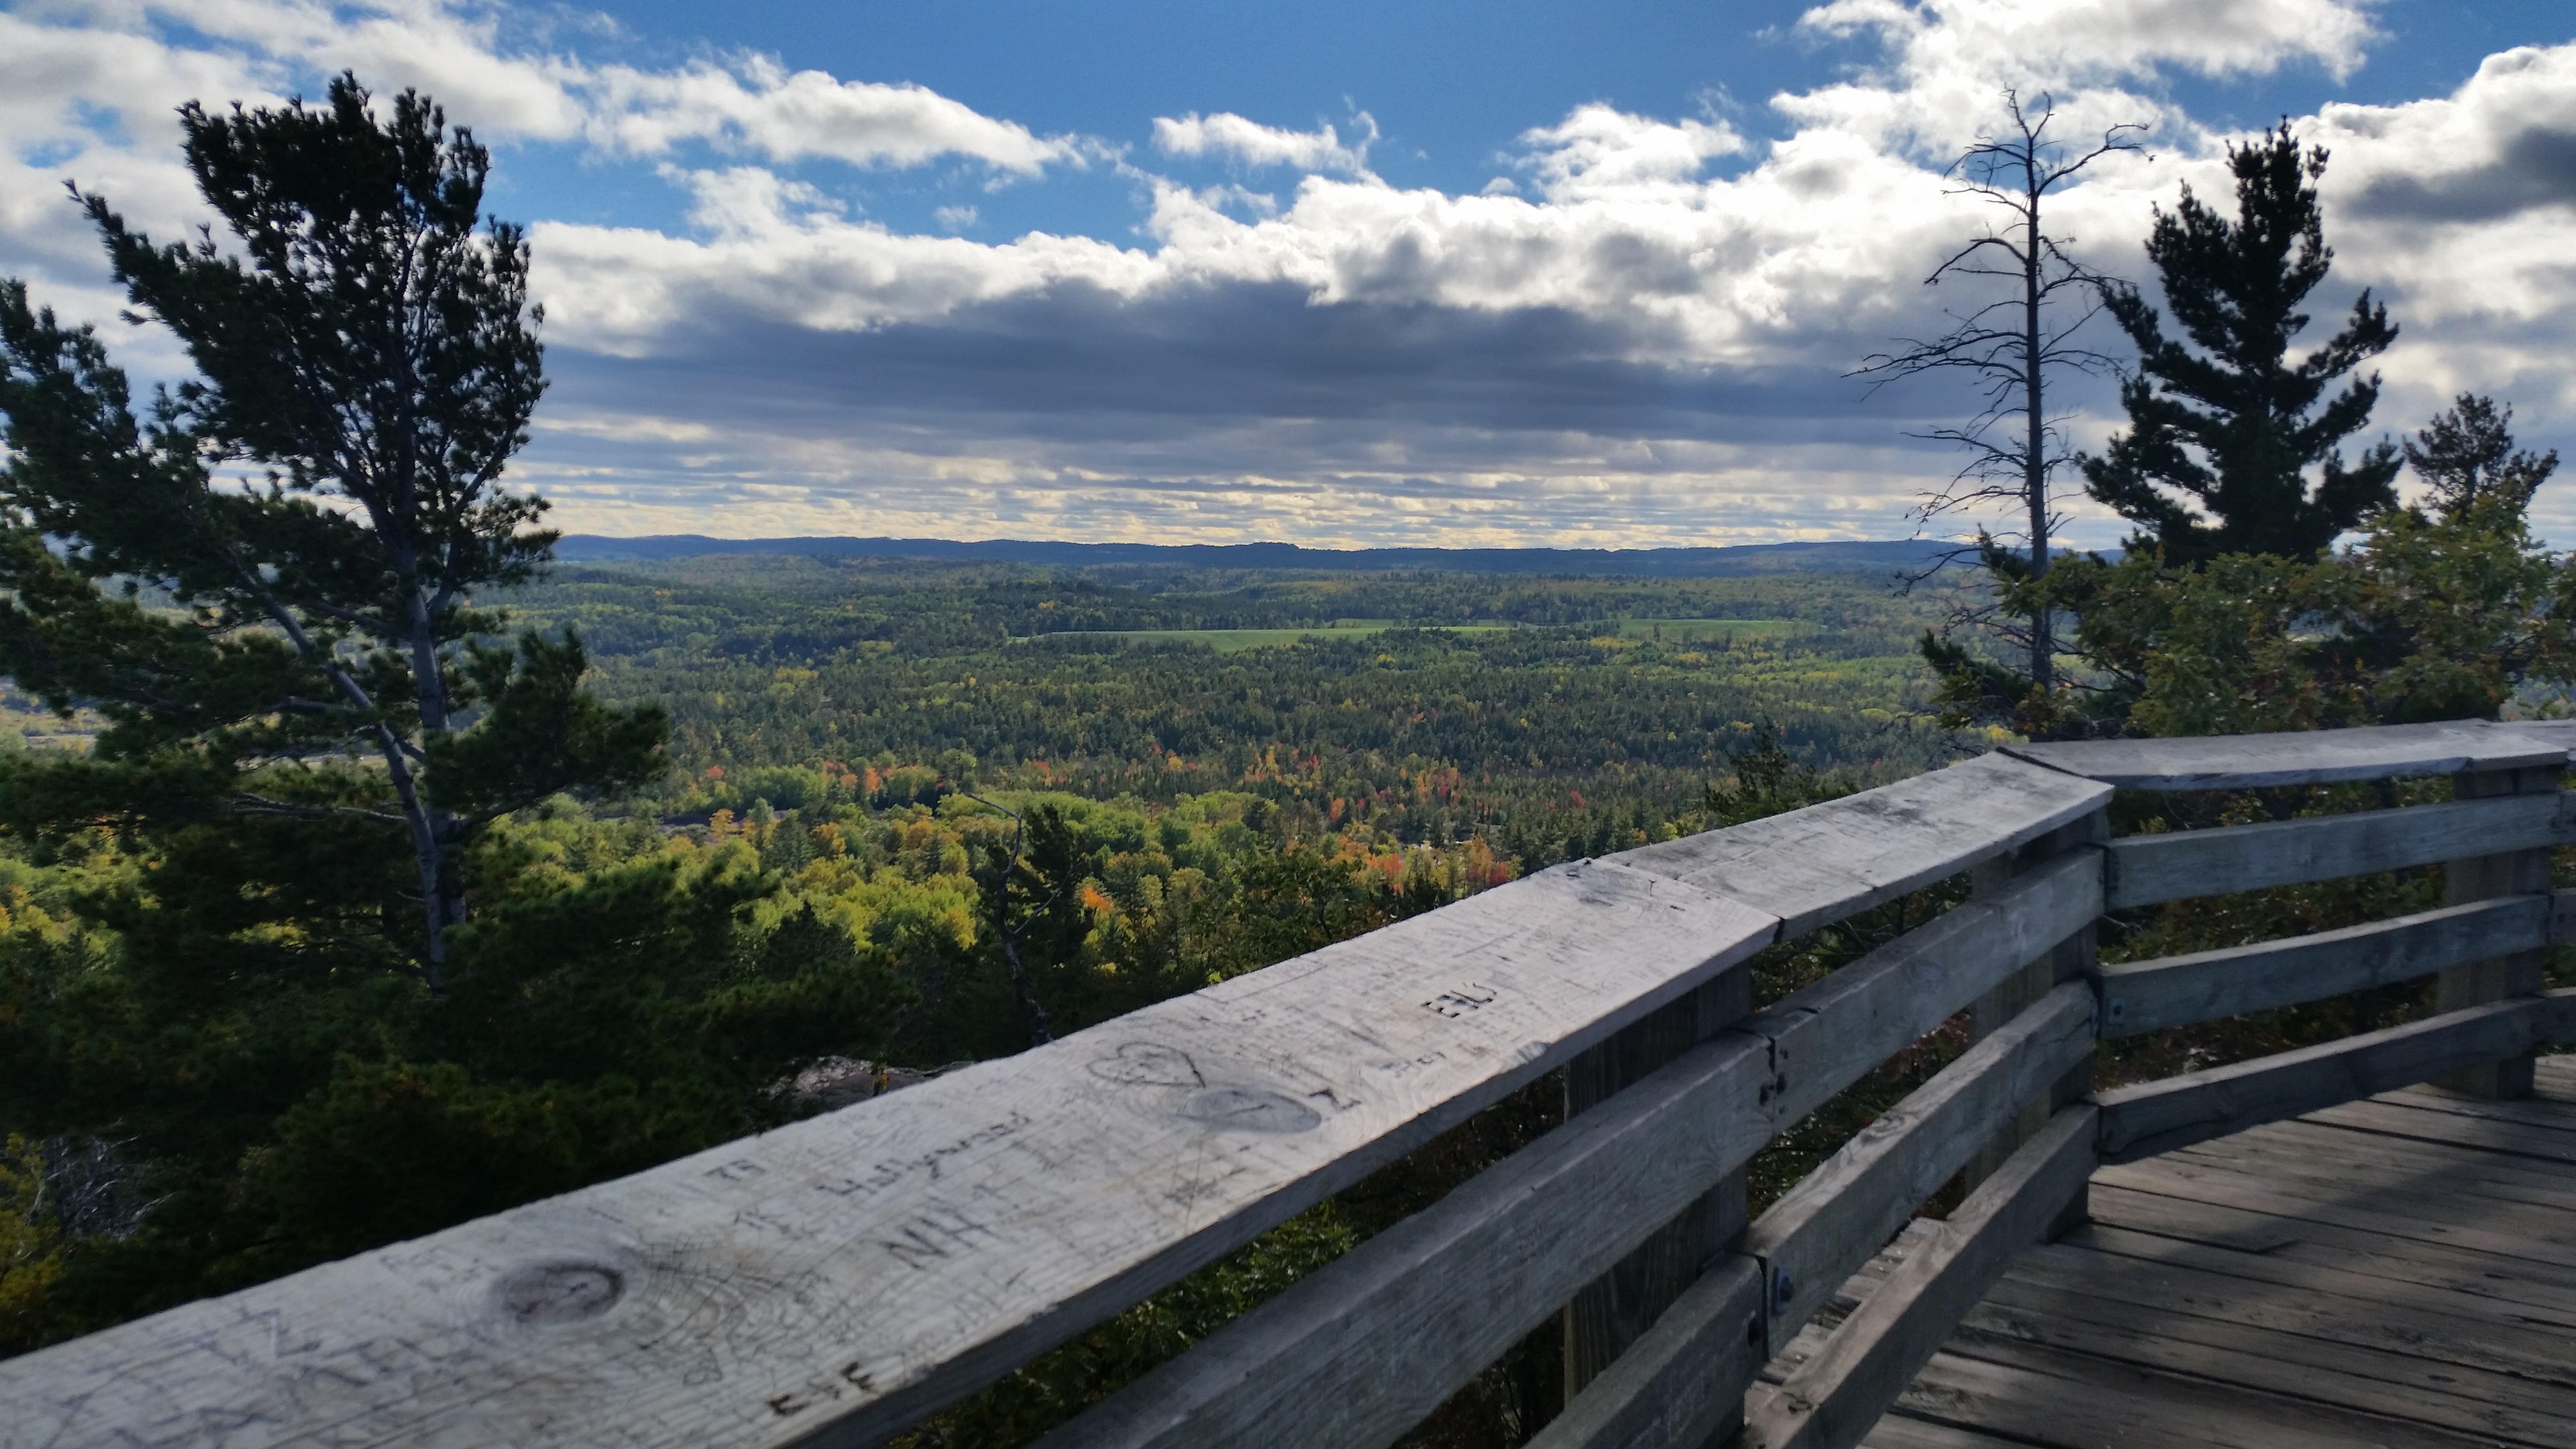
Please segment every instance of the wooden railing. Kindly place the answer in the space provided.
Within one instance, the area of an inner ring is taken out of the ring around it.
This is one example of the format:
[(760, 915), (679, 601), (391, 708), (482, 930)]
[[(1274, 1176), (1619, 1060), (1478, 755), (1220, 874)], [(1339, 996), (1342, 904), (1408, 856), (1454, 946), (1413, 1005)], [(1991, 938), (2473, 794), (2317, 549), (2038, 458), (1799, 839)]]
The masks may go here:
[[(2527, 1090), (2534, 1046), (2576, 1039), (2576, 993), (2541, 991), (2541, 951), (2576, 919), (2548, 890), (2549, 850), (2576, 840), (2559, 783), (2576, 727), (2466, 723), (2286, 736), (2020, 747), (1792, 814), (1549, 870), (1416, 919), (1148, 1008), (1041, 1048), (625, 1178), (0, 1363), (0, 1444), (872, 1445), (1342, 1189), (1548, 1071), (1569, 1068), (1566, 1124), (1248, 1313), (1049, 1436), (1048, 1446), (1383, 1446), (1551, 1316), (1567, 1319), (1570, 1400), (1540, 1446), (1700, 1446), (1738, 1426), (1753, 1445), (1854, 1445), (2018, 1250), (2079, 1217), (2093, 1168), (2436, 1077), (2504, 1096)], [(2303, 938), (2103, 968), (2090, 947), (2096, 919), (2127, 906), (2447, 862), (2450, 904), (2418, 915)], [(2095, 1041), (2439, 974), (2438, 1016), (2326, 1045), (2110, 1092), (2089, 1087)], [(1748, 1224), (1742, 1170), (1773, 1137), (1963, 1010), (1975, 1044)], [(2450, 774), (2453, 801), (2109, 840), (2112, 789), (2235, 789)], [(1970, 898), (1785, 1000), (1747, 1009), (1753, 953), (1965, 872)], [(1775, 1388), (1755, 1373), (1938, 1189), (1964, 1171), (1976, 1185), (1890, 1280)]]

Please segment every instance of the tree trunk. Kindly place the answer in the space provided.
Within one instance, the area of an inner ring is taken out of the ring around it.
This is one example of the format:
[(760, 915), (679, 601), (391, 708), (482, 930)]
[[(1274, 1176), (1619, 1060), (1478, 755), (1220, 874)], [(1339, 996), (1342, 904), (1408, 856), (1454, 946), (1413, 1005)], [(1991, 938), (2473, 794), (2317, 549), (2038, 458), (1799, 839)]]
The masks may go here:
[[(2043, 239), (2040, 229), (2041, 192), (2035, 146), (2026, 157), (2026, 235), (2023, 249), (2025, 296), (2023, 365), (2026, 415), (2025, 490), (2029, 516), (2031, 578), (2043, 579), (2049, 567), (2049, 529), (2046, 490), (2044, 392), (2041, 326)], [(2044, 602), (2032, 617), (2031, 674), (2034, 689), (2044, 697), (2053, 687), (2053, 646), (2050, 613)]]

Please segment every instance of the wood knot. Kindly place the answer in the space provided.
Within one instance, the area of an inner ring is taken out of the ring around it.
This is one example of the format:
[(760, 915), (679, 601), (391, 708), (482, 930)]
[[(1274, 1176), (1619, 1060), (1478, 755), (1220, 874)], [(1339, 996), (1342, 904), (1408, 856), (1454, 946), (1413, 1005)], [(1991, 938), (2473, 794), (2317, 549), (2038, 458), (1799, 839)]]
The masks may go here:
[(1277, 1093), (1253, 1088), (1220, 1086), (1194, 1091), (1181, 1107), (1182, 1114), (1197, 1121), (1228, 1129), (1285, 1134), (1304, 1132), (1318, 1126), (1323, 1118), (1309, 1106)]
[(524, 1266), (509, 1273), (497, 1285), (496, 1294), (502, 1310), (516, 1323), (542, 1326), (559, 1325), (593, 1318), (607, 1311), (623, 1296), (624, 1272), (605, 1264), (577, 1261), (555, 1261)]

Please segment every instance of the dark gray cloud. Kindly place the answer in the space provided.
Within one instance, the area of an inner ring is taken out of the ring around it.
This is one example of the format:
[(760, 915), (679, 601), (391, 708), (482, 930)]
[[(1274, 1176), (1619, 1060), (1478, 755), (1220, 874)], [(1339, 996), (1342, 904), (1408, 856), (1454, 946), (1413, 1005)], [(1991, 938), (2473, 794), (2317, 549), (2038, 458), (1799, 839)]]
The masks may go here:
[(554, 405), (691, 419), (721, 408), (729, 425), (845, 434), (856, 424), (910, 430), (935, 419), (979, 418), (972, 435), (1067, 441), (1169, 439), (1256, 422), (1328, 421), (1377, 428), (1433, 428), (1502, 435), (1561, 432), (1643, 439), (1776, 443), (1840, 429), (1864, 416), (1882, 426), (1937, 399), (1923, 390), (1874, 397), (1833, 365), (1728, 369), (1645, 361), (1635, 330), (1563, 309), (1474, 310), (1422, 304), (1312, 304), (1295, 285), (1246, 283), (1185, 289), (1137, 302), (1074, 287), (964, 310), (933, 324), (901, 324), (865, 331), (820, 331), (746, 316), (707, 316), (685, 333), (665, 334), (651, 358), (627, 359), (562, 349), (553, 354)]
[(2576, 132), (2531, 128), (2510, 138), (2492, 162), (2428, 178), (2413, 176), (2380, 178), (2349, 204), (2364, 218), (2463, 223), (2492, 221), (2542, 207), (2576, 204)]

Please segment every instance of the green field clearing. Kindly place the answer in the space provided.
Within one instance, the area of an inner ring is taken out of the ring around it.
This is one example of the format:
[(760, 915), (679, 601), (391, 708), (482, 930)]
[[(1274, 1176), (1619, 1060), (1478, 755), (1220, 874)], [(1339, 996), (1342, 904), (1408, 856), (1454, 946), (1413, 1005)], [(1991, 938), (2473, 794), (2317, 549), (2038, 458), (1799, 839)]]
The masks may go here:
[(1624, 618), (1615, 621), (1617, 637), (1675, 642), (1701, 641), (1724, 638), (1773, 637), (1813, 631), (1818, 626), (1810, 622), (1782, 619)]
[[(1139, 642), (1174, 642), (1203, 644), (1222, 654), (1262, 647), (1291, 644), (1306, 640), (1363, 636), (1405, 626), (1402, 621), (1390, 619), (1341, 619), (1322, 626), (1191, 630), (1181, 629), (1065, 631), (1089, 637)], [(1514, 624), (1430, 625), (1461, 633), (1499, 632), (1522, 627)]]
[[(1401, 627), (1420, 627), (1460, 633), (1494, 633), (1531, 626), (1516, 624), (1406, 624), (1401, 620), (1352, 618), (1315, 626), (1223, 629), (1067, 630), (1090, 637), (1150, 643), (1171, 642), (1202, 644), (1221, 654), (1319, 639), (1362, 636)], [(1575, 626), (1630, 639), (1655, 639), (1678, 643), (1742, 637), (1768, 637), (1806, 631), (1815, 626), (1792, 620), (1760, 619), (1620, 619)]]

